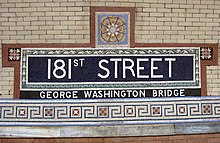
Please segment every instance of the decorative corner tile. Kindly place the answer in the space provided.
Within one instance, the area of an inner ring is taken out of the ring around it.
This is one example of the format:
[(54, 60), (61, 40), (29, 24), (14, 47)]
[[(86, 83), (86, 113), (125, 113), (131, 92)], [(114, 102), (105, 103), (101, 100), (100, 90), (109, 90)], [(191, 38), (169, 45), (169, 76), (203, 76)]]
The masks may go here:
[(209, 47), (201, 47), (200, 50), (201, 60), (212, 60), (213, 53), (213, 49)]
[(113, 47), (111, 46), (118, 47), (129, 47), (130, 45), (130, 13), (128, 12), (96, 12), (96, 16), (95, 14), (96, 20), (96, 39), (96, 47)]
[(21, 55), (21, 50), (18, 48), (9, 48), (8, 51), (8, 61), (20, 61)]

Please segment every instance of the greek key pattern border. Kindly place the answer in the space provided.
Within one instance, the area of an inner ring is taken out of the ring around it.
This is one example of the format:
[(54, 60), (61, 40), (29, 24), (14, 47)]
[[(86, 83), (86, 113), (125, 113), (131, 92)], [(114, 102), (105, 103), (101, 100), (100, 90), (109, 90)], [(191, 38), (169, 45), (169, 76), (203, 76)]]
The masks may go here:
[[(175, 48), (164, 48), (163, 49), (157, 48), (141, 48), (119, 49), (100, 49), (98, 48), (94, 49), (88, 48), (84, 49), (84, 48), (73, 49), (67, 48), (61, 49), (57, 48), (49, 49), (24, 48), (20, 51), (22, 51), (21, 62), (21, 71), (20, 78), (21, 84), (21, 89), (57, 89), (79, 89), (102, 88), (112, 88), (116, 89), (127, 88), (144, 88), (167, 87), (180, 87), (178, 88), (187, 87), (199, 87), (200, 85), (200, 56), (199, 47), (184, 48), (173, 49)], [(148, 83), (130, 83), (122, 84), (124, 83), (104, 84), (61, 84), (57, 85), (53, 84), (38, 84), (40, 83), (32, 84), (28, 83), (27, 78), (27, 71), (28, 73), (27, 64), (27, 59), (29, 55), (34, 56), (51, 56), (49, 55), (55, 56), (53, 55), (65, 56), (69, 55), (76, 56), (84, 56), (82, 55), (91, 56), (96, 56), (105, 55), (109, 56), (114, 55), (170, 55), (194, 55), (195, 57), (195, 75), (194, 80), (196, 81), (188, 82), (184, 82), (184, 81), (172, 83), (162, 83), (158, 82)]]
[(197, 122), (220, 121), (220, 97), (201, 97), (199, 98), (193, 97), (189, 98), (177, 98), (149, 99), (123, 99), (95, 100), (24, 100), (0, 100), (0, 125), (4, 126), (13, 126), (20, 125), (24, 126), (33, 125), (40, 125), (44, 126), (48, 125), (52, 126), (61, 125), (59, 126), (66, 125), (86, 125), (90, 126), (97, 125), (115, 125), (138, 124), (172, 123)]

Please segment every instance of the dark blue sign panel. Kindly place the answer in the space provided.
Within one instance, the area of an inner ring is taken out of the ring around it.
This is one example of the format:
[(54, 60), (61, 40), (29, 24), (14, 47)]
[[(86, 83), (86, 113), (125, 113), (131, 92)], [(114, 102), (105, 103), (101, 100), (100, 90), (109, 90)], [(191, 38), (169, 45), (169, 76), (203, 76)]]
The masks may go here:
[(21, 93), (20, 98), (56, 99), (89, 99), (124, 98), (148, 98), (179, 97), (201, 95), (200, 64), (199, 48), (194, 48), (190, 49), (186, 48), (178, 49), (154, 49), (150, 48), (146, 49), (142, 48), (116, 49), (100, 49), (96, 48), (92, 49), (70, 49), (66, 48), (62, 49), (31, 49), (22, 49), (21, 73), (20, 80)]
[(63, 83), (78, 82), (82, 83), (91, 82), (127, 82), (160, 81), (192, 81), (194, 78), (194, 63), (193, 56), (94, 56), (92, 57), (88, 56), (84, 56), (52, 57), (48, 56), (40, 57), (33, 57), (29, 56), (28, 59), (28, 82), (39, 82), (43, 83), (54, 82), (65, 82)]

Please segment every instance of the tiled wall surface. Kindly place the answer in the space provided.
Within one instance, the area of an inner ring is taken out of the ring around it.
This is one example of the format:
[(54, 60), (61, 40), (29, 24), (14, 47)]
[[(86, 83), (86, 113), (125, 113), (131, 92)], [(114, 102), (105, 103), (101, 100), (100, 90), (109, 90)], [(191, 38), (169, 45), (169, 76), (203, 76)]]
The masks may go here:
[[(57, 0), (0, 0), (0, 44), (13, 43), (90, 43), (90, 6), (134, 7), (136, 8), (135, 21), (135, 42), (138, 43), (219, 43), (220, 35), (220, 0), (134, 0), (136, 1), (128, 0)], [(13, 98), (13, 68), (2, 68), (1, 64), (0, 65), (0, 93), (2, 98)], [(208, 67), (207, 73), (208, 91), (208, 95), (220, 95), (219, 67)], [(0, 54), (0, 63), (2, 63), (2, 59)]]
[[(90, 43), (90, 6), (135, 7), (136, 11), (135, 18), (135, 43), (220, 43), (220, 0), (0, 0), (0, 98), (12, 98), (14, 90), (13, 88), (14, 82), (14, 70), (11, 68), (2, 68), (2, 55), (1, 44), (18, 43)], [(173, 142), (174, 143), (188, 143), (192, 142), (207, 143), (220, 143), (220, 134), (208, 134), (206, 135), (196, 135), (153, 137), (114, 138), (98, 138), (94, 139), (90, 138), (74, 139), (63, 139), (65, 140), (54, 139), (50, 140), (40, 139), (35, 140), (31, 139), (24, 140), (20, 139), (0, 139), (0, 143), (3, 142), (31, 142), (77, 142), (81, 143), (88, 142), (125, 142), (129, 143), (136, 142), (163, 143)], [(216, 96), (220, 95), (220, 66), (207, 67), (207, 79), (208, 95)]]

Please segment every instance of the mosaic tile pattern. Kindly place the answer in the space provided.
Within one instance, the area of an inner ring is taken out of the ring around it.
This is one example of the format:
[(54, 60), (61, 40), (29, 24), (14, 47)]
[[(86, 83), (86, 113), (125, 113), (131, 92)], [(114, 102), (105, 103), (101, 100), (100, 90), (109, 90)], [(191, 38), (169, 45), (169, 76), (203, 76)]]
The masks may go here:
[(213, 53), (212, 50), (213, 52), (212, 48), (208, 47), (201, 47), (200, 49), (201, 59), (204, 60), (212, 60)]
[(128, 47), (129, 47), (130, 43), (130, 16), (128, 12), (116, 12), (118, 13), (112, 12), (96, 12), (96, 47), (105, 47), (118, 46), (123, 47), (121, 46)]
[(18, 48), (9, 48), (8, 51), (8, 60), (11, 61), (20, 61), (21, 55), (21, 50)]
[(0, 125), (51, 125), (49, 126), (58, 125), (113, 125), (117, 124), (121, 125), (132, 124), (177, 123), (190, 122), (195, 122), (220, 121), (220, 97), (202, 97), (198, 98), (192, 97), (190, 98), (178, 98), (147, 99), (139, 99), (131, 100), (127, 99), (121, 100), (72, 100), (59, 100), (61, 101), (53, 100), (45, 100), (41, 101), (37, 100), (0, 100)]

